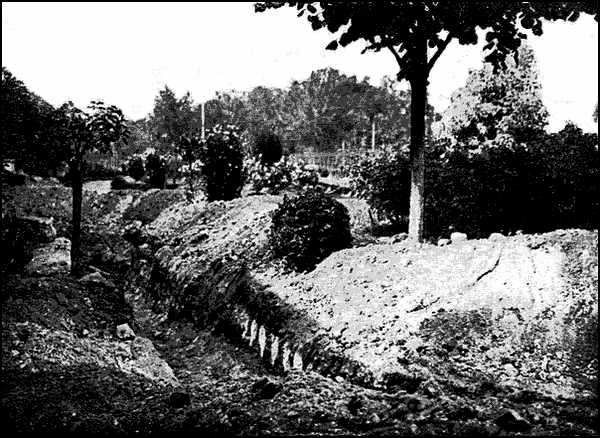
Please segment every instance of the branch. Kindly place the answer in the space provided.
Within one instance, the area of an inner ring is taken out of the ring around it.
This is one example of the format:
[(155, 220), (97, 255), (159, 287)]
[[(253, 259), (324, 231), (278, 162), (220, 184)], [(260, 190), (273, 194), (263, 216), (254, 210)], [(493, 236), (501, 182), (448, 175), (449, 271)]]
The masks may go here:
[(401, 58), (399, 54), (397, 53), (392, 44), (388, 44), (386, 47), (391, 51), (400, 67), (402, 66), (401, 63)]
[(449, 44), (453, 37), (452, 33), (449, 32), (446, 38), (438, 48), (438, 49), (431, 58), (428, 62), (427, 67), (427, 72), (429, 73), (435, 64), (435, 63)]

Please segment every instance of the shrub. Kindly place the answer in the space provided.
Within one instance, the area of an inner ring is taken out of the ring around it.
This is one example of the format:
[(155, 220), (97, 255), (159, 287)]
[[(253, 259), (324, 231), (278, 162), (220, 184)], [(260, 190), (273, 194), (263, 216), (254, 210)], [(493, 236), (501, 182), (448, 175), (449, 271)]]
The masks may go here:
[(240, 196), (243, 183), (243, 151), (238, 128), (232, 125), (222, 126), (217, 124), (207, 135), (200, 152), (201, 170), (206, 194), (208, 201), (221, 200), (230, 200)]
[(255, 137), (253, 147), (253, 154), (260, 157), (261, 162), (265, 164), (272, 164), (280, 160), (282, 156), (282, 145), (278, 136), (272, 132), (266, 130), (261, 132)]
[(148, 174), (148, 182), (152, 187), (159, 188), (164, 188), (166, 183), (167, 171), (167, 163), (165, 159), (158, 154), (154, 152), (149, 154), (146, 158), (146, 167)]
[(127, 174), (136, 180), (141, 180), (145, 174), (145, 170), (144, 161), (142, 157), (138, 155), (135, 155), (129, 159), (125, 164)]
[(274, 257), (283, 258), (288, 265), (297, 270), (309, 270), (326, 257), (333, 252), (350, 246), (351, 239), (349, 214), (345, 206), (323, 193), (321, 189), (314, 188), (305, 191), (301, 195), (294, 197), (285, 196), (282, 202), (273, 213), (271, 226), (269, 234), (269, 244)]
[[(440, 142), (432, 144), (427, 151), (425, 179), (425, 235), (430, 238), (436, 238), (447, 234), (452, 227), (475, 238), (487, 237), (491, 232), (511, 233), (519, 229), (529, 233), (549, 231), (560, 228), (597, 228), (600, 208), (597, 195), (599, 187), (599, 160), (597, 134), (585, 134), (572, 125), (558, 133), (538, 135), (524, 144), (514, 144), (510, 147), (503, 143), (493, 143), (475, 153), (467, 147), (456, 146), (450, 149), (449, 144)], [(365, 159), (353, 168), (353, 183), (356, 195), (367, 200), (371, 207), (394, 222), (409, 212), (409, 166), (405, 154), (387, 155), (383, 154)]]
[(317, 170), (319, 166), (305, 164), (303, 160), (291, 160), (293, 168), (292, 173), (292, 181), (294, 185), (298, 188), (302, 189), (309, 188), (317, 186), (319, 180), (319, 176)]
[(369, 205), (379, 216), (388, 220), (394, 225), (399, 225), (408, 214), (410, 190), (410, 178), (409, 163), (407, 157), (400, 152), (389, 149), (385, 149), (374, 155), (366, 157), (352, 165), (350, 172), (352, 180), (352, 189), (355, 195), (366, 200)]
[(293, 166), (284, 158), (272, 164), (264, 164), (255, 156), (244, 161), (244, 172), (246, 176), (246, 180), (251, 184), (251, 188), (253, 192), (266, 192), (272, 194), (276, 194), (287, 187), (292, 183), (292, 178)]
[(328, 169), (323, 167), (324, 168), (319, 168), (319, 176), (323, 178), (327, 178), (329, 175), (330, 174)]

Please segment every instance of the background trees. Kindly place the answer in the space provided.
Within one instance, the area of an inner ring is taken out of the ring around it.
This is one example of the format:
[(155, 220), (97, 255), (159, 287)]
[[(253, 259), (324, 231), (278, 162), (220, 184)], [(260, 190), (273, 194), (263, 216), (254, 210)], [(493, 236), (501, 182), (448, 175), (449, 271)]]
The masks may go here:
[(428, 75), (448, 45), (455, 40), (464, 45), (478, 43), (477, 27), (486, 31), (486, 60), (496, 68), (506, 67), (505, 58), (519, 48), (522, 39), (527, 37), (523, 30), (531, 30), (534, 35), (541, 35), (543, 31), (543, 20), (576, 20), (582, 11), (597, 17), (597, 2), (475, 2), (461, 1), (457, 2), (381, 2), (324, 3), (302, 2), (265, 2), (256, 4), (257, 13), (286, 5), (297, 8), (299, 16), (305, 15), (314, 30), (325, 28), (337, 36), (326, 48), (334, 50), (362, 39), (366, 42), (365, 51), (389, 50), (399, 65), (398, 80), (409, 80), (411, 91), (411, 132), (410, 155), (411, 178), (409, 228), (409, 236), (422, 240), (424, 223), (425, 145)]
[(31, 91), (6, 68), (2, 67), (1, 119), (2, 123), (2, 159), (14, 159), (16, 167), (33, 174), (46, 175), (67, 157), (65, 151), (60, 145), (55, 144), (50, 141), (53, 124), (53, 107)]
[(490, 64), (485, 64), (481, 69), (470, 71), (465, 86), (456, 91), (452, 96), (450, 106), (442, 115), (440, 136), (475, 149), (495, 141), (510, 145), (528, 140), (540, 135), (547, 124), (548, 113), (542, 101), (541, 89), (535, 57), (531, 48), (527, 45), (522, 45), (516, 53), (516, 57), (507, 59), (507, 69), (495, 72)]

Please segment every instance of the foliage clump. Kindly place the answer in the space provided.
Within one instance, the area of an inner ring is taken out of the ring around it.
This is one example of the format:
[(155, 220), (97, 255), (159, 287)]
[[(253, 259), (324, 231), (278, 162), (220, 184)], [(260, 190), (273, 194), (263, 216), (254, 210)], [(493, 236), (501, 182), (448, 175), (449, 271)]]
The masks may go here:
[(319, 174), (316, 169), (306, 164), (301, 160), (291, 158), (283, 157), (275, 163), (266, 164), (256, 157), (250, 157), (244, 161), (244, 171), (247, 181), (250, 183), (252, 192), (261, 193), (277, 194), (286, 189), (296, 189), (300, 190), (316, 186), (319, 181)]
[(155, 152), (148, 155), (146, 159), (146, 168), (148, 175), (148, 183), (152, 186), (156, 188), (164, 188), (166, 183), (167, 173), (167, 162), (165, 158)]
[(366, 200), (370, 207), (377, 213), (378, 217), (388, 220), (395, 225), (399, 225), (408, 214), (410, 190), (409, 180), (410, 176), (408, 157), (403, 153), (390, 149), (385, 149), (352, 164), (350, 171), (355, 195)]
[(269, 234), (269, 245), (274, 256), (283, 259), (289, 266), (298, 271), (309, 270), (333, 252), (350, 246), (352, 238), (350, 231), (350, 219), (346, 207), (334, 199), (326, 195), (321, 189), (314, 188), (305, 191), (301, 195), (294, 197), (285, 196), (282, 202), (273, 213), (271, 228)]
[(230, 200), (240, 196), (243, 184), (243, 150), (238, 128), (233, 125), (222, 126), (217, 124), (207, 135), (200, 150), (201, 171), (205, 190), (208, 201), (221, 200)]
[(260, 156), (260, 161), (264, 164), (272, 164), (278, 161), (282, 158), (282, 145), (278, 136), (274, 132), (263, 130), (258, 134), (254, 140), (253, 149), (253, 154), (256, 156)]
[(134, 155), (125, 163), (125, 167), (128, 175), (135, 179), (137, 181), (141, 180), (144, 176), (146, 172), (144, 163), (144, 159), (139, 155)]

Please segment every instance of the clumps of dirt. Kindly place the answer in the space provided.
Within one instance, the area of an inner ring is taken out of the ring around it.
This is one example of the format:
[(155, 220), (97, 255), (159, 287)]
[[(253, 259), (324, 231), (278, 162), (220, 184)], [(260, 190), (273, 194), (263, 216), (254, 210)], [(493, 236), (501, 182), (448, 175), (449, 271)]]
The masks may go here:
[[(597, 360), (590, 353), (597, 350), (591, 335), (596, 329), (593, 317), (597, 312), (597, 231), (568, 230), (537, 236), (515, 236), (496, 241), (474, 240), (444, 247), (406, 242), (382, 245), (368, 245), (335, 253), (306, 275), (285, 274), (275, 268), (255, 273), (255, 277), (286, 303), (304, 312), (337, 339), (349, 357), (366, 364), (384, 379), (391, 373), (406, 372), (408, 364), (420, 363), (427, 372), (422, 376), (425, 381), (429, 375), (441, 377), (460, 374), (470, 383), (469, 375), (485, 375), (506, 385), (537, 388), (541, 392), (569, 397), (591, 397), (595, 387), (587, 384), (597, 371)], [(573, 369), (573, 357), (587, 358)], [(586, 344), (575, 346), (574, 339)]]
[(107, 288), (100, 285), (85, 286), (75, 279), (68, 277), (24, 277), (17, 275), (10, 275), (5, 277), (3, 284), (0, 288), (2, 295), (2, 322), (29, 322), (37, 324), (47, 329), (72, 331), (81, 335), (85, 329), (90, 334), (94, 333), (100, 335), (113, 332), (116, 325), (123, 323), (132, 323), (131, 307), (125, 302), (122, 292), (116, 289)]

